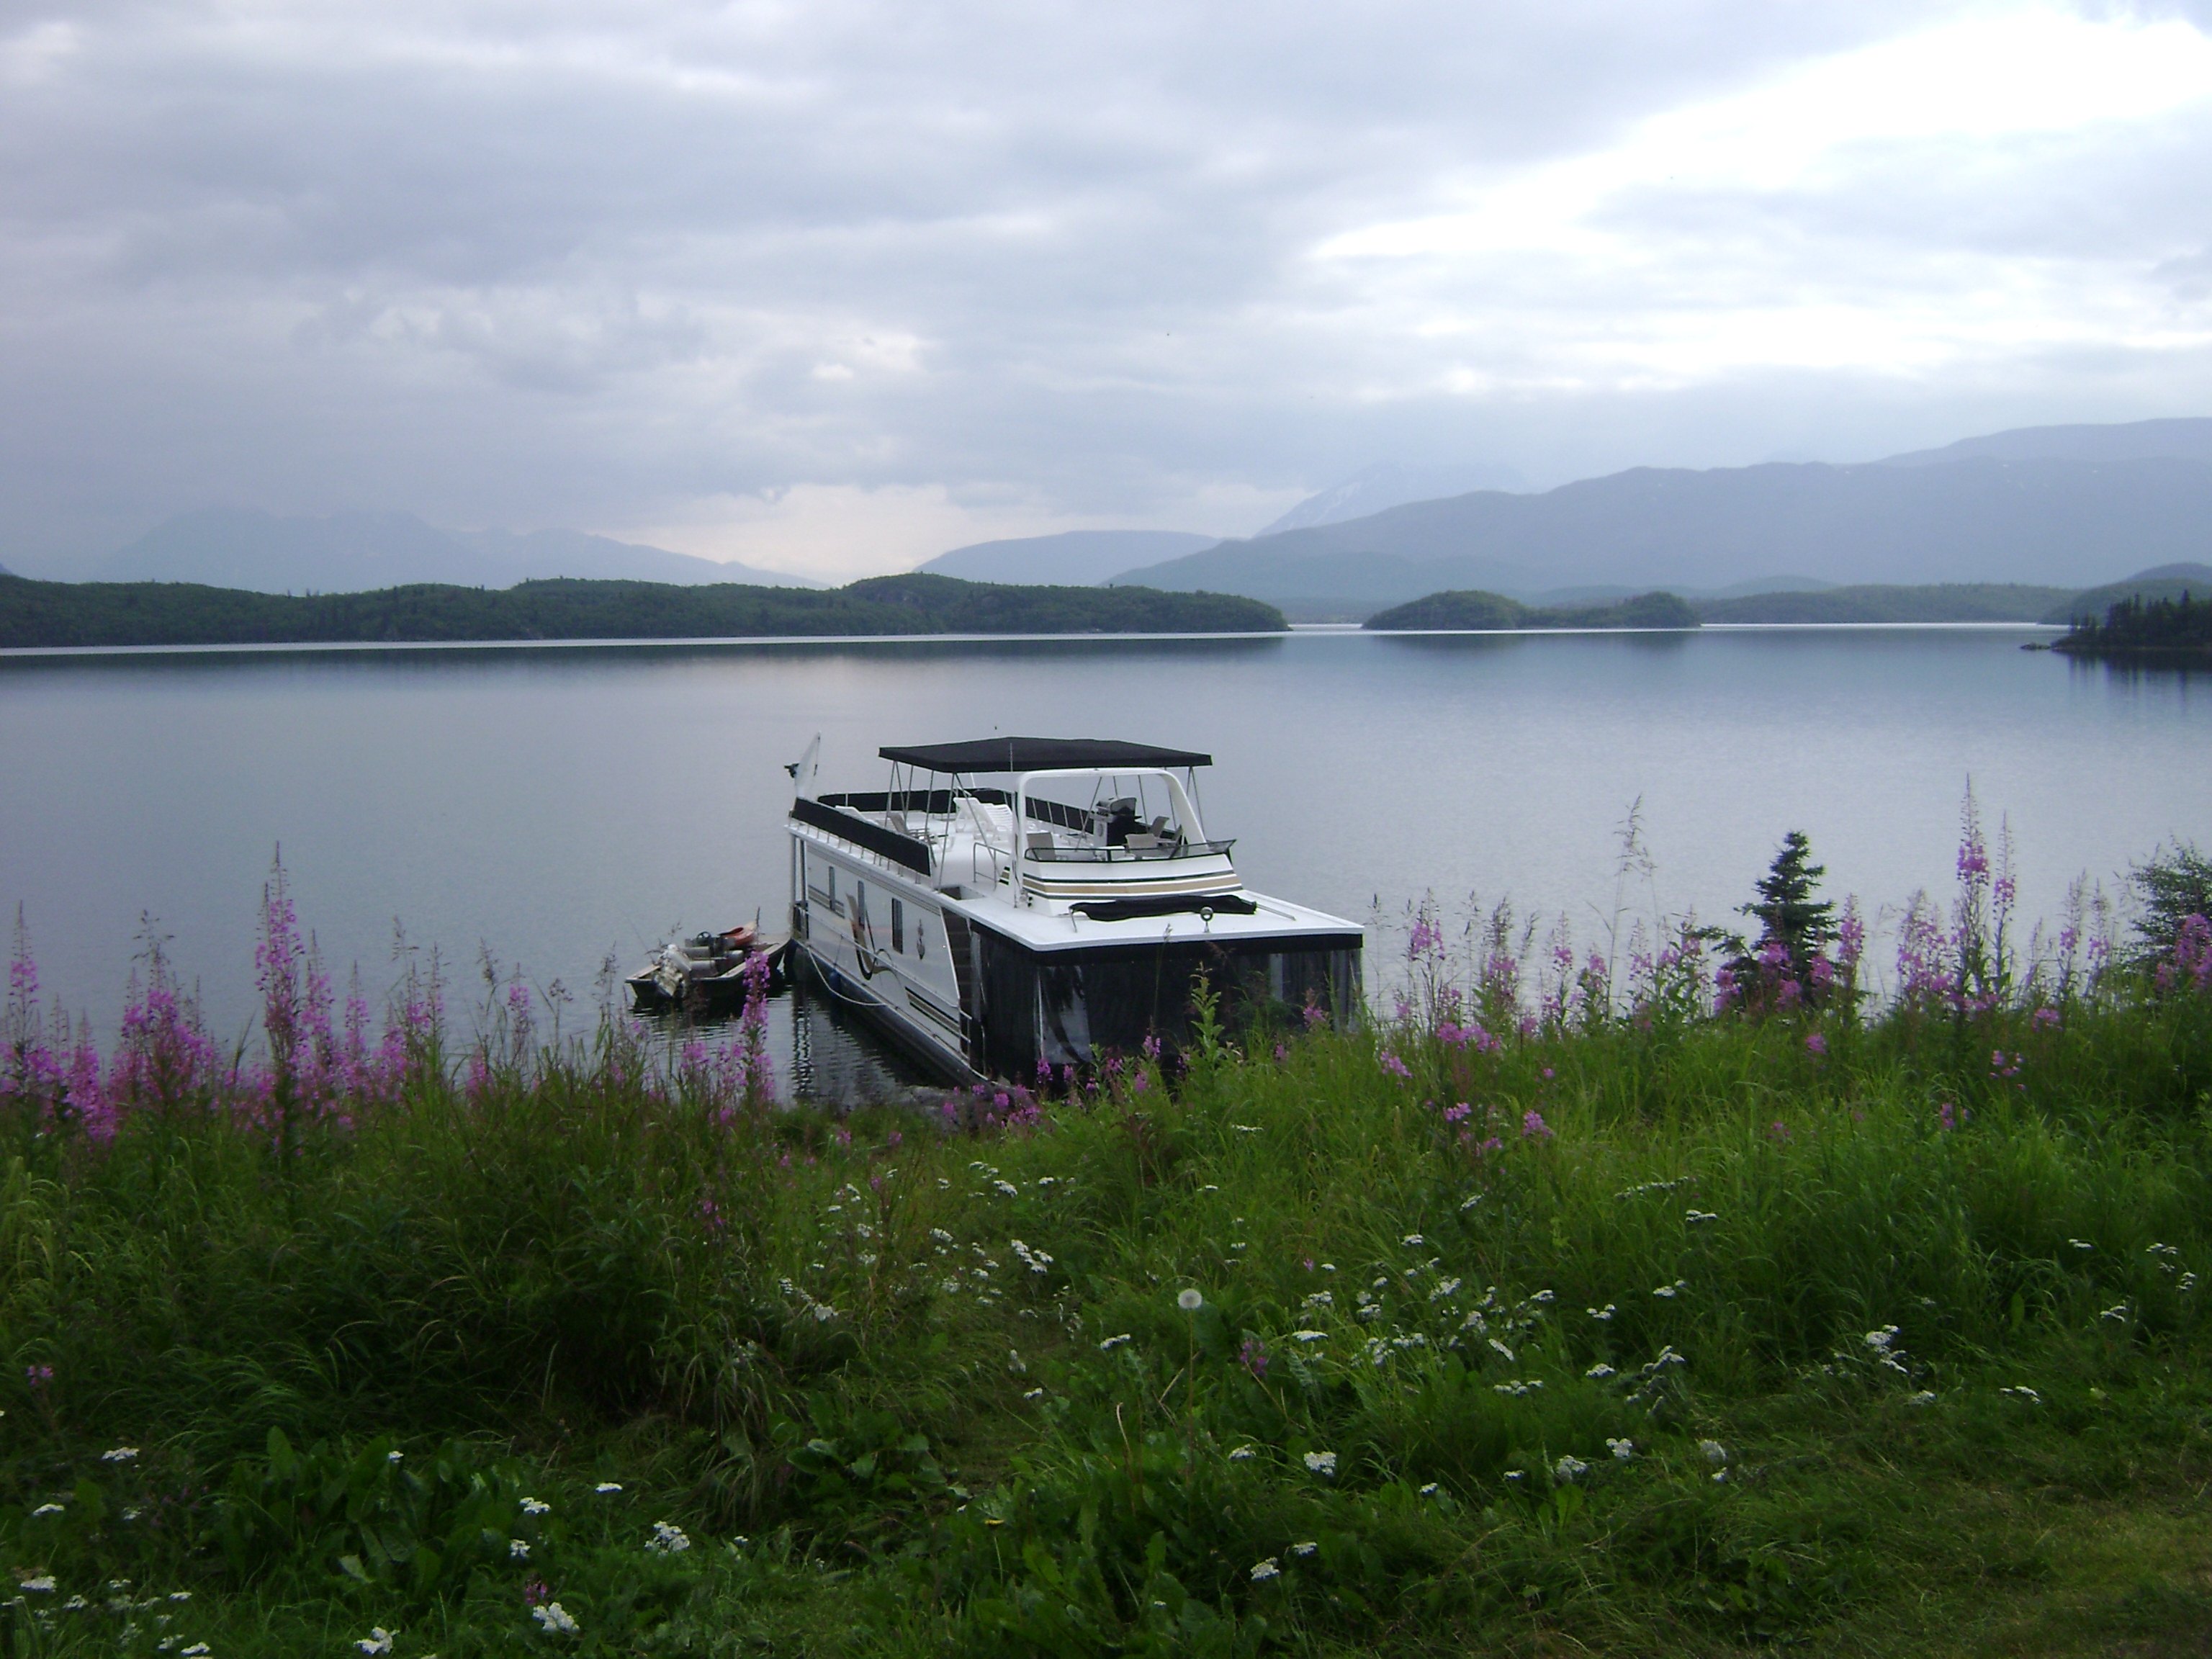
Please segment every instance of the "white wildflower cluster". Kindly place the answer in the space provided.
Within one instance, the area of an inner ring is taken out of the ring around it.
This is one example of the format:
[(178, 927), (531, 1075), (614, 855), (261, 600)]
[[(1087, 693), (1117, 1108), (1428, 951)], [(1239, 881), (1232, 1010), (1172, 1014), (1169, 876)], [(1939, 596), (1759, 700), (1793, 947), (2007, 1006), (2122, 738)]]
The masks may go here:
[(1925, 1368), (1912, 1358), (1899, 1341), (1899, 1328), (1893, 1323), (1864, 1332), (1857, 1345), (1834, 1351), (1829, 1362), (1820, 1368), (1822, 1374), (1877, 1383), (1913, 1383)]
[(644, 1546), (647, 1553), (669, 1556), (682, 1553), (691, 1549), (691, 1540), (683, 1529), (667, 1520), (654, 1522), (652, 1534)]
[(100, 1455), (101, 1462), (114, 1464), (125, 1463), (137, 1460), (139, 1455), (139, 1449), (132, 1446), (121, 1446), (104, 1451)]
[(1586, 1314), (1592, 1319), (1601, 1322), (1609, 1322), (1613, 1318), (1617, 1311), (1617, 1304), (1609, 1302), (1602, 1308), (1585, 1308)]
[(1689, 1282), (1686, 1279), (1678, 1279), (1670, 1284), (1656, 1287), (1651, 1293), (1654, 1297), (1664, 1299), (1674, 1299), (1689, 1288)]
[(380, 1656), (390, 1654), (392, 1650), (396, 1634), (384, 1626), (374, 1626), (368, 1636), (356, 1640), (354, 1645), (358, 1651), (366, 1656)]
[(2029, 1405), (2040, 1406), (2043, 1402), (2039, 1392), (2031, 1386), (2021, 1384), (2000, 1388), (1997, 1391), (2000, 1395), (2012, 1397)]
[(1479, 1191), (1471, 1194), (1460, 1203), (1459, 1209), (1462, 1213), (1467, 1213), (1472, 1212), (1483, 1201), (1484, 1194)]
[(519, 1538), (511, 1538), (509, 1541), (508, 1553), (511, 1559), (520, 1560), (529, 1559), (531, 1553), (531, 1545), (527, 1540)]
[(1553, 1473), (1555, 1480), (1563, 1484), (1574, 1482), (1589, 1471), (1589, 1464), (1585, 1462), (1570, 1454), (1562, 1456), (1554, 1463)]
[(2099, 1311), (2100, 1320), (2124, 1322), (2129, 1317), (2130, 1311), (2130, 1306), (2124, 1300)]
[(1626, 1200), (1653, 1194), (1669, 1193), (1697, 1184), (1698, 1177), (1692, 1174), (1666, 1181), (1656, 1181), (1630, 1187), (1619, 1192), (1614, 1195), (1617, 1200)]
[(1228, 1455), (1230, 1461), (1241, 1462), (1253, 1460), (1257, 1455), (1257, 1446), (1247, 1443), (1232, 1449)]
[(1544, 1384), (1542, 1379), (1528, 1378), (1509, 1380), (1493, 1385), (1493, 1391), (1504, 1395), (1520, 1397), (1542, 1390)]
[(1328, 1333), (1313, 1328), (1301, 1328), (1290, 1333), (1291, 1340), (1304, 1345), (1310, 1345), (1327, 1340)]
[(1632, 1461), (1637, 1454), (1633, 1440), (1624, 1437), (1607, 1437), (1605, 1443), (1611, 1455), (1618, 1462), (1625, 1462)]
[(1288, 1547), (1286, 1553), (1293, 1559), (1307, 1559), (1317, 1553), (1318, 1545), (1316, 1540), (1307, 1540), (1294, 1543)]
[(1395, 1355), (1410, 1349), (1427, 1346), (1427, 1339), (1425, 1334), (1400, 1332), (1390, 1336), (1372, 1338), (1365, 1342), (1363, 1348), (1364, 1356), (1370, 1365), (1379, 1367), (1384, 1364)]
[(532, 1615), (543, 1632), (550, 1635), (577, 1635), (580, 1630), (577, 1621), (567, 1613), (559, 1601), (554, 1601), (532, 1608)]
[(532, 1497), (526, 1497), (521, 1499), (520, 1507), (524, 1514), (532, 1516), (541, 1516), (550, 1512), (551, 1504)]
[(799, 1303), (803, 1312), (810, 1314), (818, 1323), (827, 1323), (839, 1317), (838, 1310), (831, 1304), (819, 1300), (787, 1276), (779, 1280), (780, 1288), (785, 1295)]
[(1042, 1275), (1048, 1272), (1054, 1259), (1051, 1255), (1041, 1249), (1033, 1249), (1022, 1240), (1018, 1238), (1010, 1241), (1009, 1248), (1018, 1261), (1033, 1274)]
[(1588, 1378), (1602, 1381), (1617, 1377), (1624, 1389), (1623, 1403), (1642, 1406), (1649, 1412), (1656, 1413), (1672, 1370), (1687, 1364), (1686, 1359), (1669, 1345), (1662, 1346), (1656, 1356), (1634, 1371), (1623, 1374), (1603, 1362), (1592, 1365), (1583, 1373)]
[(1132, 1341), (1131, 1333), (1121, 1333), (1105, 1338), (1097, 1344), (1099, 1350), (1103, 1352), (1109, 1352)]
[(1308, 1471), (1323, 1478), (1334, 1478), (1338, 1469), (1338, 1456), (1334, 1451), (1313, 1451), (1304, 1454), (1303, 1461)]
[(594, 1488), (595, 1492), (603, 1495), (620, 1493), (623, 1489), (621, 1483), (611, 1481), (603, 1481), (596, 1485)]
[(1302, 1307), (1310, 1310), (1320, 1309), (1324, 1310), (1334, 1309), (1334, 1294), (1327, 1290), (1309, 1294), (1303, 1299)]
[(1703, 1225), (1717, 1221), (1719, 1218), (1716, 1212), (1692, 1208), (1686, 1212), (1684, 1219), (1686, 1225)]

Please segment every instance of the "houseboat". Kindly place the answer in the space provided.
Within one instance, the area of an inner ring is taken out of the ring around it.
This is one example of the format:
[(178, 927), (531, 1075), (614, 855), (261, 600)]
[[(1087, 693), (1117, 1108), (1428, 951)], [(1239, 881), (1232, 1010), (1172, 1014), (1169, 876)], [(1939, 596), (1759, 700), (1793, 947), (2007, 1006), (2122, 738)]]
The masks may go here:
[(1231, 1034), (1259, 1022), (1349, 1024), (1359, 1018), (1362, 930), (1354, 922), (1247, 890), (1234, 866), (1231, 840), (1212, 836), (1200, 817), (1197, 775), (1210, 756), (1121, 740), (994, 738), (879, 750), (891, 771), (881, 792), (817, 793), (820, 740), (790, 770), (799, 787), (789, 813), (792, 963), (924, 1060), (959, 1080), (1032, 1080), (1041, 1068), (1085, 1067), (1139, 1052), (1151, 1038), (1172, 1049), (1188, 1041), (1200, 986), (1210, 987)]

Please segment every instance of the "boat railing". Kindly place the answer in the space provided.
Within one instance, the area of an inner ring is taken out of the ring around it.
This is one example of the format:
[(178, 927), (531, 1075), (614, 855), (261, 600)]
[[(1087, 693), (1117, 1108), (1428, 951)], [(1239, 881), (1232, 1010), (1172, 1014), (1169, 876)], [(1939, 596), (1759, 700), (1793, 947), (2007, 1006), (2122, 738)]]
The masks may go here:
[(1218, 856), (1227, 856), (1236, 839), (1203, 840), (1164, 839), (1152, 845), (1062, 846), (1044, 844), (1041, 837), (1027, 849), (1027, 858), (1033, 862), (1103, 864)]
[[(1012, 880), (1012, 859), (1006, 852), (990, 841), (978, 837), (971, 844), (970, 878), (975, 884), (994, 889)], [(988, 865), (988, 878), (985, 872)]]

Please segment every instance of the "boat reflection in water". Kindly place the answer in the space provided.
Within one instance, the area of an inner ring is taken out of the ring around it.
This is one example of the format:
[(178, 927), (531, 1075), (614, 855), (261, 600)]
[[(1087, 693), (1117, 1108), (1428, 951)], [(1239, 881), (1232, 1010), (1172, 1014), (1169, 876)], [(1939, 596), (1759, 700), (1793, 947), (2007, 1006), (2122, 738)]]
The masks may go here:
[(1201, 978), (1220, 1000), (1223, 1024), (1235, 1031), (1254, 1020), (1353, 1022), (1359, 1012), (1361, 932), (1356, 923), (1246, 890), (1231, 857), (1233, 842), (1210, 836), (1198, 813), (1196, 770), (1212, 763), (1207, 755), (1115, 740), (996, 738), (971, 742), (882, 749), (891, 775), (882, 792), (818, 793), (819, 738), (790, 770), (799, 787), (790, 811), (791, 965), (942, 1076), (1029, 1081), (1043, 1069), (1088, 1066), (1155, 1042), (1173, 1049), (1188, 1040), (1197, 1013), (1194, 988)]

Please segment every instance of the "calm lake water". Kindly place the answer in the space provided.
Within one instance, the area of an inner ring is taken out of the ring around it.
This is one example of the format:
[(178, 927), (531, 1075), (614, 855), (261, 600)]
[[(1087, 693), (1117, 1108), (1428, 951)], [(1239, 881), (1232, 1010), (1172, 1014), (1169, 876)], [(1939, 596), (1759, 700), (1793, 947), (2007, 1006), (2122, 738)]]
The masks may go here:
[[(2077, 873), (2106, 879), (2174, 834), (2212, 842), (2212, 678), (2108, 669), (2019, 648), (2033, 629), (1716, 629), (1675, 635), (1383, 636), (1315, 630), (1269, 639), (975, 641), (0, 657), (0, 901), (22, 909), (48, 992), (112, 1030), (142, 922), (150, 915), (221, 1033), (250, 1020), (256, 902), (276, 848), (326, 958), (380, 993), (391, 979), (394, 924), (468, 974), (482, 949), (583, 997), (610, 953), (628, 971), (660, 937), (755, 918), (782, 932), (787, 763), (823, 733), (824, 787), (882, 787), (877, 746), (1007, 733), (1125, 737), (1210, 750), (1202, 807), (1253, 885), (1355, 918), (1394, 923), (1425, 892), (1455, 915), (1505, 896), (1594, 932), (1615, 908), (1620, 829), (1636, 801), (1656, 873), (1624, 893), (1631, 912), (1722, 915), (1745, 899), (1786, 830), (1807, 830), (1837, 894), (1856, 893), (1870, 912), (1949, 883), (1961, 798), (1970, 779), (1991, 825), (2009, 819), (2027, 913), (2055, 915)], [(781, 1012), (777, 1046), (823, 1092), (863, 1091), (893, 1074), (820, 1006)]]

